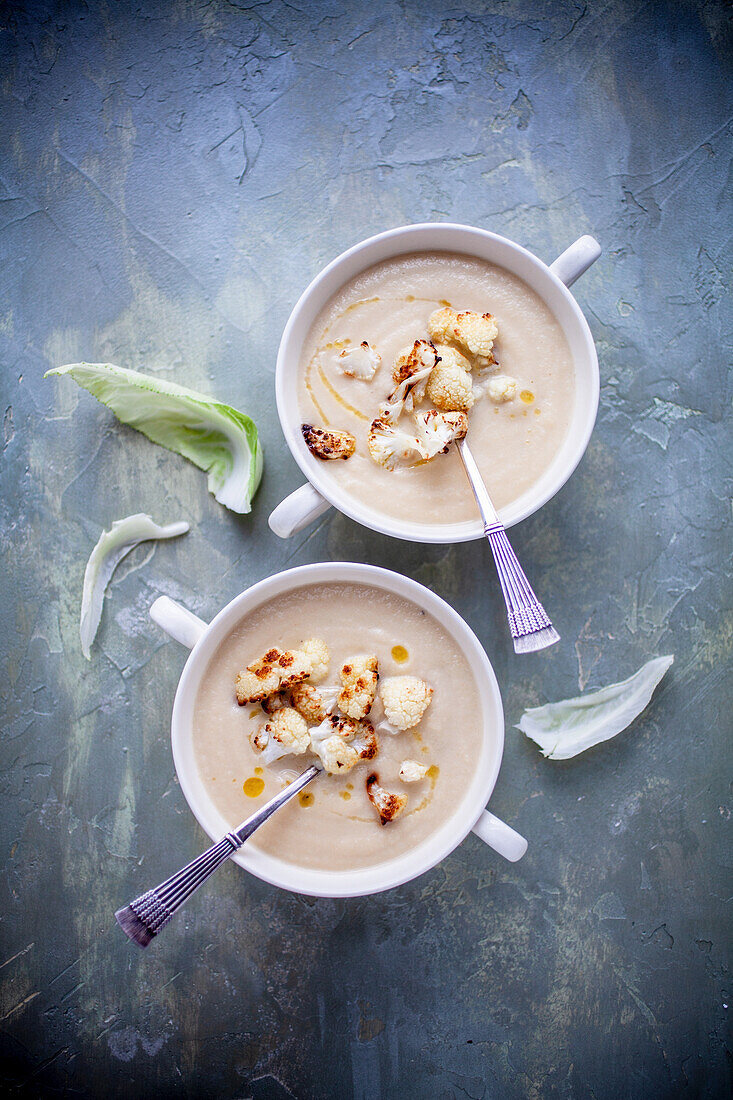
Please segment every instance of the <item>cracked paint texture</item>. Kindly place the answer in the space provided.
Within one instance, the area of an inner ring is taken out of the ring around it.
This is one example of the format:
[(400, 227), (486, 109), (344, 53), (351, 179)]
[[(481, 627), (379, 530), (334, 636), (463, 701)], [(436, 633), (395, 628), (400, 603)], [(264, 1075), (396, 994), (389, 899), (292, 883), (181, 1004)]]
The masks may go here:
[[(0, 1079), (19, 1095), (289, 1097), (634, 1098), (724, 1096), (729, 1085), (727, 909), (730, 892), (730, 331), (731, 40), (725, 5), (714, 0), (671, 3), (418, 2), (101, 2), (17, 1), (0, 10), (0, 354), (1, 764)], [(168, 733), (174, 689), (186, 656), (146, 616), (154, 597), (167, 593), (206, 618), (253, 581), (284, 566), (338, 557), (399, 568), (447, 597), (477, 630), (495, 665), (505, 699), (508, 744), (492, 807), (531, 841), (521, 864), (504, 864), (473, 837), (424, 878), (382, 896), (339, 903), (288, 896), (228, 866), (144, 955), (113, 926), (113, 910), (190, 859), (205, 844), (175, 781)], [(332, 513), (288, 543), (269, 534), (267, 514), (301, 479), (285, 448), (274, 408), (273, 373), (279, 334), (300, 291), (325, 262), (359, 239), (392, 225), (432, 219), (470, 222), (512, 237), (549, 261), (584, 231), (598, 236), (605, 255), (574, 288), (597, 340), (603, 382), (598, 423), (585, 459), (562, 493), (513, 532), (514, 545), (562, 634), (562, 644), (539, 656), (513, 655), (487, 549), (482, 543), (446, 548), (394, 543)], [(41, 380), (48, 367), (76, 359), (109, 360), (206, 390), (249, 411), (262, 429), (266, 471), (251, 517), (234, 517), (215, 503), (200, 472), (126, 428), (72, 384)], [(648, 712), (627, 733), (569, 763), (550, 763), (513, 727), (524, 707), (625, 677), (652, 655), (669, 652), (677, 659)], [(114, 578), (90, 664), (80, 654), (78, 620), (84, 562), (102, 527), (135, 511), (192, 524), (187, 538), (136, 551)]]

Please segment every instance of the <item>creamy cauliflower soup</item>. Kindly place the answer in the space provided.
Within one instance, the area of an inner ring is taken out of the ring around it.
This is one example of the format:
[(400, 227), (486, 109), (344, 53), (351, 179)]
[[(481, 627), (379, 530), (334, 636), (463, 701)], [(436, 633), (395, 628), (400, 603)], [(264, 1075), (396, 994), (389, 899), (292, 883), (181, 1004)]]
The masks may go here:
[(379, 511), (408, 521), (436, 524), (475, 520), (476, 504), (452, 442), (468, 431), (471, 448), (495, 504), (500, 508), (515, 500), (538, 480), (559, 450), (568, 431), (574, 403), (574, 369), (571, 353), (560, 327), (541, 298), (521, 279), (494, 265), (464, 255), (426, 252), (398, 257), (375, 265), (344, 285), (320, 313), (302, 349), (298, 399), (304, 438), (326, 474), (357, 499), (370, 501)]
[(468, 788), (481, 752), (483, 719), (477, 687), (466, 658), (448, 632), (425, 610), (405, 599), (367, 584), (323, 583), (297, 589), (270, 600), (249, 614), (220, 644), (204, 672), (193, 709), (194, 753), (202, 782), (230, 826), (236, 826), (312, 763), (320, 763), (324, 771), (246, 842), (289, 863), (320, 870), (353, 870), (377, 864), (406, 852), (429, 837), (453, 815)]

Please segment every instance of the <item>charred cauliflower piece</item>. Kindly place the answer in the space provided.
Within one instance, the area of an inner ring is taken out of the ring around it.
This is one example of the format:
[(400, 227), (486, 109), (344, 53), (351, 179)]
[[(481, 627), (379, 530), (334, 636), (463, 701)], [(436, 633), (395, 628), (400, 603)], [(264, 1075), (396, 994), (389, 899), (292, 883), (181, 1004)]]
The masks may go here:
[(408, 801), (407, 795), (399, 795), (388, 791), (380, 786), (377, 773), (371, 773), (366, 780), (366, 790), (368, 798), (379, 814), (380, 822), (383, 826), (392, 821), (404, 811)]
[(507, 375), (497, 375), (486, 382), (486, 391), (489, 397), (493, 402), (498, 404), (513, 400), (515, 398), (517, 390), (517, 380)]
[(402, 350), (395, 360), (392, 371), (392, 379), (396, 386), (417, 375), (427, 368), (432, 368), (437, 364), (439, 356), (435, 347), (431, 342), (423, 340), (416, 340), (413, 345)]
[(428, 410), (427, 412), (417, 413), (414, 418), (417, 429), (418, 442), (426, 459), (430, 459), (442, 453), (446, 453), (453, 441), (464, 438), (467, 433), (468, 427), (467, 415), (463, 412), (439, 412), (435, 410)]
[(357, 723), (357, 732), (349, 741), (350, 746), (357, 752), (360, 760), (372, 760), (377, 756), (379, 749), (379, 745), (377, 735), (371, 722), (365, 720)]
[(283, 691), (279, 691), (261, 701), (262, 710), (268, 715), (272, 715), (287, 704), (286, 693)]
[(299, 646), (299, 651), (303, 652), (309, 659), (312, 665), (309, 679), (311, 683), (320, 683), (327, 675), (330, 658), (330, 651), (325, 641), (316, 637), (308, 639)]
[(427, 775), (428, 767), (419, 763), (418, 761), (408, 759), (403, 761), (400, 768), (399, 777), (402, 782), (408, 783), (421, 781)]
[(318, 724), (324, 720), (326, 713), (326, 708), (324, 700), (317, 688), (307, 682), (302, 682), (291, 689), (290, 698), (293, 708), (310, 724)]
[(415, 435), (393, 423), (389, 418), (377, 417), (370, 426), (367, 443), (369, 454), (374, 462), (392, 471), (400, 466), (407, 467), (418, 465), (426, 459)]
[(398, 730), (408, 730), (418, 725), (431, 701), (433, 690), (425, 681), (413, 676), (398, 676), (385, 678), (380, 685), (380, 695), (387, 721)]
[(374, 419), (370, 428), (368, 438), (368, 450), (372, 460), (390, 470), (400, 467), (414, 467), (447, 451), (452, 442), (465, 436), (468, 429), (468, 421), (465, 412), (442, 412), (433, 409), (420, 413), (415, 413), (413, 419), (414, 433), (381, 418)]
[(262, 727), (250, 736), (250, 742), (255, 750), (261, 752), (264, 763), (269, 764), (287, 755), (298, 755), (307, 751), (310, 746), (310, 737), (306, 721), (293, 707), (284, 706)]
[(358, 763), (374, 759), (378, 752), (378, 739), (373, 726), (370, 721), (360, 721), (332, 713), (327, 713), (319, 725), (309, 729), (310, 749), (321, 761), (325, 770), (331, 774), (340, 774), (350, 770)]
[(468, 412), (472, 407), (475, 400), (472, 387), (472, 379), (469, 372), (449, 357), (441, 356), (441, 360), (431, 372), (426, 385), (426, 397), (438, 410)]
[(325, 770), (330, 774), (338, 774), (351, 770), (360, 759), (359, 750), (347, 743), (358, 733), (359, 724), (350, 719), (332, 714), (328, 714), (318, 727), (310, 729), (310, 748), (319, 758)]
[(455, 342), (475, 359), (477, 366), (486, 366), (494, 361), (493, 345), (498, 335), (498, 326), (494, 317), (489, 313), (481, 314), (471, 311), (457, 312), (448, 306), (432, 313), (428, 320), (428, 331), (431, 339), (437, 343), (446, 342)]
[(337, 361), (337, 367), (343, 374), (364, 381), (371, 381), (381, 363), (381, 357), (367, 341), (363, 340), (361, 344), (341, 351)]
[(415, 403), (423, 399), (428, 379), (439, 358), (434, 346), (426, 340), (416, 340), (412, 346), (402, 350), (395, 361), (392, 371), (392, 378), (396, 387), (379, 410), (379, 418), (392, 423), (397, 421), (404, 410), (413, 411)]
[(353, 657), (341, 667), (340, 676), (343, 687), (337, 699), (338, 706), (343, 713), (352, 719), (363, 719), (369, 714), (376, 695), (378, 676), (378, 660), (376, 656), (361, 654)]
[(309, 449), (314, 456), (322, 460), (348, 459), (353, 455), (356, 445), (355, 437), (347, 431), (335, 429), (322, 429), (309, 424), (302, 424), (301, 428), (304, 439)]
[(302, 651), (283, 651), (277, 648), (272, 648), (256, 661), (238, 673), (235, 683), (237, 701), (241, 705), (263, 701), (277, 692), (308, 678), (311, 671), (311, 661)]
[(352, 769), (359, 762), (359, 753), (341, 737), (334, 735), (320, 742), (318, 754), (325, 770), (330, 774), (342, 774)]

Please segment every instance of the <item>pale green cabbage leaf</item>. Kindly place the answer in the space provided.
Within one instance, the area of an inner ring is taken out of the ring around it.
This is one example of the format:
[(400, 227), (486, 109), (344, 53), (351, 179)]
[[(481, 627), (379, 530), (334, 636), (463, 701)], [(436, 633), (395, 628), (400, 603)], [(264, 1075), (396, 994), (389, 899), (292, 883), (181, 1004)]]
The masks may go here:
[(113, 522), (110, 530), (102, 533), (87, 562), (84, 578), (81, 611), (80, 631), (82, 652), (90, 660), (90, 649), (97, 632), (101, 618), (104, 599), (107, 587), (118, 564), (133, 548), (143, 541), (173, 538), (186, 533), (190, 525), (184, 521), (162, 526), (157, 525), (147, 514), (138, 513)]
[(208, 473), (208, 489), (221, 504), (236, 513), (248, 513), (262, 475), (263, 455), (256, 426), (249, 416), (231, 407), (182, 386), (110, 364), (96, 364), (81, 362), (51, 369), (44, 375), (68, 375), (113, 411), (119, 420), (145, 434), (149, 439), (186, 458)]
[(651, 659), (629, 678), (586, 695), (526, 710), (516, 727), (537, 743), (546, 757), (557, 760), (569, 759), (591, 747), (615, 736), (628, 727), (647, 706), (655, 689), (673, 662), (674, 655)]

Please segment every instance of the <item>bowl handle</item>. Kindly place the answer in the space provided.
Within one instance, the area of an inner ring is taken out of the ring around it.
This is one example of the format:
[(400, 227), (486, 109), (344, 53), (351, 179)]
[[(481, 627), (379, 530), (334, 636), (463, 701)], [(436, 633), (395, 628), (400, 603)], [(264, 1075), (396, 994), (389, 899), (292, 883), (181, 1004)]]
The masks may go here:
[(268, 522), (271, 529), (275, 534), (284, 539), (291, 537), (312, 522), (331, 507), (330, 503), (308, 482), (287, 497), (274, 509), (269, 518)]
[(473, 832), (498, 853), (511, 862), (515, 862), (521, 859), (527, 851), (528, 841), (512, 828), (488, 811), (484, 810), (473, 827)]
[(159, 626), (172, 638), (189, 649), (193, 648), (207, 628), (208, 624), (180, 604), (166, 596), (161, 596), (151, 605), (149, 613), (154, 622)]
[(565, 250), (554, 262), (549, 265), (551, 271), (569, 288), (601, 255), (601, 246), (595, 238), (589, 235), (583, 235)]

